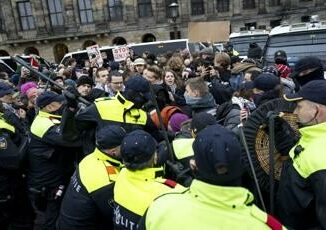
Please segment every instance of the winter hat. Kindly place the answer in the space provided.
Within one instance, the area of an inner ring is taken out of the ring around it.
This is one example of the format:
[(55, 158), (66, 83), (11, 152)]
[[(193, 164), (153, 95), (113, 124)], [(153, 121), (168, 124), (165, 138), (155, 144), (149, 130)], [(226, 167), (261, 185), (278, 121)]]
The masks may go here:
[(194, 134), (196, 134), (208, 126), (211, 125), (217, 124), (215, 117), (211, 114), (205, 112), (201, 112), (196, 114), (195, 114), (192, 119), (190, 128), (193, 130)]
[(189, 117), (187, 115), (180, 113), (174, 113), (171, 117), (169, 121), (170, 127), (171, 127), (173, 132), (177, 132), (180, 131), (181, 127), (181, 124), (185, 121), (189, 120)]
[(96, 131), (96, 144), (99, 149), (111, 149), (121, 145), (122, 141), (126, 134), (126, 132), (121, 126), (117, 125), (108, 125), (110, 126), (105, 126)]
[(77, 82), (77, 87), (81, 86), (82, 85), (89, 84), (87, 85), (93, 86), (94, 84), (92, 78), (91, 78), (88, 76), (82, 76), (77, 80), (76, 84)]
[(267, 73), (263, 73), (258, 76), (258, 77), (254, 79), (254, 88), (264, 91), (268, 91), (273, 89), (278, 85), (280, 84), (280, 79), (276, 76), (272, 74)]
[(34, 82), (28, 82), (22, 85), (21, 86), (20, 90), (22, 94), (27, 94), (28, 91), (33, 88), (37, 88), (37, 84)]
[(149, 161), (154, 154), (156, 150), (157, 146), (157, 143), (155, 139), (148, 133), (142, 130), (136, 130), (127, 134), (124, 138), (121, 145), (121, 156), (127, 168), (129, 164), (137, 163), (138, 164), (143, 163)]
[(197, 168), (195, 175), (196, 178), (207, 183), (218, 185), (236, 185), (239, 183), (243, 170), (241, 162), (241, 146), (235, 134), (228, 129), (220, 125), (216, 124), (208, 127), (199, 132), (193, 144), (194, 155)]

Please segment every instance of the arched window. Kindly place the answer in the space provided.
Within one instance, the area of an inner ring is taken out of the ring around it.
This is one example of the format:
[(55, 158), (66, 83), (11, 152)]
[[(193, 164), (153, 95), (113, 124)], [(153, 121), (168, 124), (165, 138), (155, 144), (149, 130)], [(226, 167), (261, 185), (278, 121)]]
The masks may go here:
[(115, 45), (123, 45), (127, 44), (127, 42), (125, 38), (121, 37), (116, 37), (112, 40), (112, 44)]
[(27, 47), (26, 49), (25, 47), (24, 54), (27, 55), (34, 54), (39, 56), (39, 52), (37, 48), (33, 47)]
[(5, 50), (0, 50), (0, 56), (10, 56), (8, 52)]
[(68, 48), (65, 44), (59, 43), (60, 44), (56, 44), (53, 49), (53, 52), (55, 60), (56, 63), (60, 63), (60, 62), (64, 56), (65, 54), (69, 52)]
[(86, 49), (87, 47), (92, 46), (97, 44), (95, 41), (91, 40), (86, 40), (83, 44), (82, 49)]
[(152, 42), (156, 41), (156, 38), (153, 34), (149, 33), (148, 34), (144, 34), (142, 38), (142, 42)]

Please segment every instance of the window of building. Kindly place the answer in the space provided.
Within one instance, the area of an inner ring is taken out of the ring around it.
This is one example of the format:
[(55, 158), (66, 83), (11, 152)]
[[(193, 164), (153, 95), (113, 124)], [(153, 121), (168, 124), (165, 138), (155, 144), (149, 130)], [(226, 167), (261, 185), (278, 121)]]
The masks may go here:
[(93, 14), (92, 9), (91, 0), (78, 0), (79, 11), (80, 15), (80, 20), (82, 24), (92, 23), (93, 21)]
[(61, 0), (48, 0), (48, 7), (51, 24), (53, 26), (59, 26), (64, 24), (63, 20), (63, 16), (62, 9)]
[(153, 16), (151, 0), (138, 0), (138, 11), (139, 17), (149, 17)]
[(281, 4), (281, 0), (270, 0), (270, 6), (280, 6)]
[(165, 1), (166, 7), (166, 15), (169, 19), (171, 16), (170, 12), (171, 10), (169, 7), (169, 5), (173, 3), (177, 3), (178, 5), (178, 0), (167, 0)]
[(204, 4), (203, 0), (191, 0), (191, 14), (194, 15), (200, 15), (205, 14)]
[(18, 11), (20, 19), (21, 26), (22, 30), (30, 30), (35, 29), (35, 22), (32, 13), (31, 3), (29, 1), (26, 1), (22, 2), (17, 2)]
[(229, 10), (230, 0), (217, 0), (217, 6), (216, 4), (217, 8), (217, 11), (220, 12), (228, 12)]
[(243, 0), (243, 9), (254, 9), (256, 7), (255, 4), (255, 0)]
[(251, 22), (249, 23), (245, 23), (245, 27), (247, 28), (247, 30), (253, 29), (251, 28), (256, 29), (257, 27), (257, 23), (255, 22)]
[(109, 16), (109, 20), (114, 21), (118, 21), (123, 19), (122, 3), (121, 0), (108, 0)]

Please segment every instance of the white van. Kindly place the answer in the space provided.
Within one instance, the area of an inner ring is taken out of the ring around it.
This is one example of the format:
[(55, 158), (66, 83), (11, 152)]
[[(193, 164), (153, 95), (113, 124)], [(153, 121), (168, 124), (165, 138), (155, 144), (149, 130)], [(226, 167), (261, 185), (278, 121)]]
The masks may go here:
[(268, 41), (267, 41), (263, 56), (263, 61), (264, 65), (269, 65), (274, 63), (274, 56), (275, 52), (279, 50), (283, 50), (286, 52), (289, 65), (292, 66), (302, 57), (307, 56), (315, 56), (321, 59), (325, 67), (326, 65), (326, 21), (320, 21), (317, 15), (311, 17), (310, 22), (306, 22), (293, 24), (284, 24), (275, 28), (271, 30)]
[[(133, 50), (135, 56), (142, 56), (143, 53), (147, 52), (156, 55), (163, 54), (167, 52), (174, 52), (180, 50), (188, 49), (188, 39), (175, 39), (177, 40), (160, 41), (144, 43), (134, 44), (128, 44), (129, 49)], [(71, 52), (66, 54), (61, 61), (60, 64), (66, 64), (69, 58), (75, 58), (79, 67), (84, 67), (84, 62), (89, 59), (88, 55), (86, 50), (81, 50), (83, 51)], [(98, 49), (102, 52), (105, 52), (108, 60), (110, 61), (114, 60), (112, 52), (112, 48), (120, 47), (118, 46), (105, 46)]]

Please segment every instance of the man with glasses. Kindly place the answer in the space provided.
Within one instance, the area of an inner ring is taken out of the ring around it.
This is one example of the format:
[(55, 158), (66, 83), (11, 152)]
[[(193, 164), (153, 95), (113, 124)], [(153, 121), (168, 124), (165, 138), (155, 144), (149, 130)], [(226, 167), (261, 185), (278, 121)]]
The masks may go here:
[(110, 94), (109, 95), (110, 97), (114, 97), (117, 93), (118, 92), (123, 92), (124, 90), (124, 80), (123, 76), (120, 72), (116, 71), (113, 71), (109, 74), (108, 79), (108, 83), (106, 88), (105, 89), (106, 92)]

